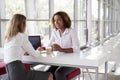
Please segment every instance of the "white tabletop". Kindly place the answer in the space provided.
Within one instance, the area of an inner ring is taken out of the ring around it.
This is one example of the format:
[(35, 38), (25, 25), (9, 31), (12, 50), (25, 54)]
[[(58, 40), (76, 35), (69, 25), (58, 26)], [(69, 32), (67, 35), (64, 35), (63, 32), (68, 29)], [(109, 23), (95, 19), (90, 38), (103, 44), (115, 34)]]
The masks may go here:
[[(98, 80), (99, 65), (100, 67), (102, 64), (106, 64), (107, 60), (108, 62), (109, 56), (110, 53), (108, 52), (101, 46), (102, 47), (96, 47), (88, 51), (75, 53), (71, 53), (67, 54), (59, 52), (51, 54), (52, 55), (46, 55), (46, 53), (40, 54), (39, 57), (36, 58), (31, 56), (23, 56), (23, 60), (24, 62), (33, 63), (39, 63), (51, 65), (63, 66), (76, 67), (91, 68), (96, 69), (96, 80)], [(3, 58), (3, 53), (4, 55), (3, 49), (0, 49), (0, 59), (2, 62)], [(105, 80), (107, 80), (107, 66), (105, 66)]]
[(32, 57), (28, 57), (24, 56), (23, 59), (23, 60), (32, 62), (45, 63), (50, 64), (61, 65), (80, 66), (80, 65), (87, 66), (91, 66), (98, 67), (103, 64), (107, 61), (110, 60), (115, 60), (111, 58), (113, 57), (111, 56), (116, 56), (112, 53), (119, 53), (120, 49), (120, 34), (118, 34), (118, 35), (114, 37), (107, 41), (102, 45), (97, 46), (92, 48), (88, 51), (75, 53), (68, 54), (62, 53), (57, 53), (53, 55), (49, 55), (43, 54), (41, 55), (37, 58), (36, 59)]
[[(67, 54), (59, 52), (51, 54), (52, 55), (46, 55), (46, 53), (39, 54), (41, 55), (37, 58), (30, 56), (25, 56), (23, 57), (23, 61), (30, 62), (42, 63), (47, 64), (56, 65), (60, 65), (75, 66), (81, 66), (79, 65), (88, 66), (93, 66), (97, 67), (101, 65), (102, 64), (103, 64), (107, 61), (109, 57), (106, 57), (110, 54), (108, 53), (103, 53), (104, 50), (100, 50), (100, 48), (94, 48), (94, 50), (87, 51), (83, 53), (84, 52), (72, 53)], [(3, 55), (4, 53), (2, 49), (0, 47), (0, 60), (3, 60)]]
[(88, 66), (99, 66), (104, 63), (104, 62), (108, 60), (108, 58), (106, 58), (106, 54), (104, 54), (100, 52), (96, 54), (92, 53), (81, 53), (83, 52), (79, 53), (76, 53), (66, 54), (58, 52), (58, 53), (50, 55), (46, 55), (45, 53), (41, 55), (37, 58), (30, 57), (28, 56), (24, 56), (23, 59), (25, 61), (32, 62), (45, 63), (49, 64), (62, 65), (78, 66), (82, 65), (85, 66), (83, 65)]

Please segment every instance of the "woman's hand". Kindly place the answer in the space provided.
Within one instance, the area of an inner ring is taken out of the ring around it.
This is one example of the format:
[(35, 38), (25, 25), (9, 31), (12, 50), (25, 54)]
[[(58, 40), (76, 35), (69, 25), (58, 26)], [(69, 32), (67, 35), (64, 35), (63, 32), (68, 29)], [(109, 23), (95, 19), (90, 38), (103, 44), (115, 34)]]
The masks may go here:
[(45, 50), (45, 47), (38, 47), (37, 50), (41, 51)]
[(53, 51), (57, 51), (67, 53), (73, 53), (73, 48), (61, 48), (58, 44), (54, 44), (51, 46)]
[(28, 56), (29, 55), (26, 51), (24, 55)]
[(57, 44), (53, 44), (52, 47), (53, 52), (54, 51), (58, 51), (62, 52), (62, 48)]

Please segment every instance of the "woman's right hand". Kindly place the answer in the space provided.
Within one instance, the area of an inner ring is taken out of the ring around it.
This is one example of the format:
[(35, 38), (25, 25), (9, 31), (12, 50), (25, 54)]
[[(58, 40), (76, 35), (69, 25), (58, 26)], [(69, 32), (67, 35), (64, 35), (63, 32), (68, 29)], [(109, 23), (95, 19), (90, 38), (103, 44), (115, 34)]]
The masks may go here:
[(48, 80), (53, 80), (53, 74), (49, 73), (51, 74), (49, 75)]
[(45, 50), (45, 47), (38, 47), (37, 50), (41, 51)]

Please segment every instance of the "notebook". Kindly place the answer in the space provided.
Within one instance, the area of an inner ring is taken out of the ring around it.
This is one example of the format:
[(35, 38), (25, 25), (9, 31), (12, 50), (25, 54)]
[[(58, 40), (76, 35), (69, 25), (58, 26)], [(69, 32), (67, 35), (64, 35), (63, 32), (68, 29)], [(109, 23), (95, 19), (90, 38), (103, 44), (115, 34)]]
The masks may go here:
[(40, 36), (28, 36), (30, 42), (35, 50), (39, 47), (41, 46), (41, 40)]

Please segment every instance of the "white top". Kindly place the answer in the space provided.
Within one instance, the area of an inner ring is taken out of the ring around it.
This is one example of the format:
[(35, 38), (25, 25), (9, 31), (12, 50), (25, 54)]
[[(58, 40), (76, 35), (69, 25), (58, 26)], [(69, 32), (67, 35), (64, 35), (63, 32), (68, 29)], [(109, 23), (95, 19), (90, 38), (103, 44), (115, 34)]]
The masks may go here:
[(66, 28), (63, 34), (62, 35), (61, 37), (59, 31), (60, 30), (55, 30), (55, 28), (52, 32), (51, 37), (49, 44), (47, 45), (50, 46), (54, 43), (58, 43), (56, 44), (60, 45), (61, 48), (73, 48), (73, 52), (77, 52), (80, 51), (79, 41), (78, 40), (77, 35), (74, 30), (75, 29), (70, 28)]
[(39, 51), (35, 51), (28, 39), (28, 36), (26, 34), (22, 33), (19, 33), (8, 42), (5, 42), (4, 47), (4, 53), (5, 51), (4, 56), (4, 61), (5, 63), (9, 63), (13, 61), (20, 60), (22, 60), (22, 56), (24, 56), (25, 52), (26, 52), (31, 55), (35, 57), (39, 56)]

